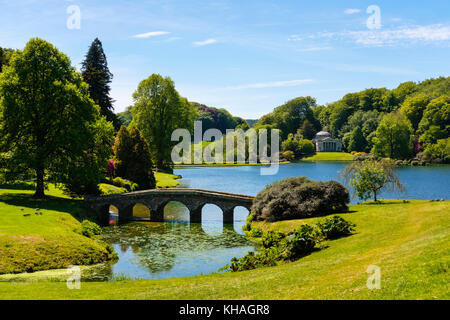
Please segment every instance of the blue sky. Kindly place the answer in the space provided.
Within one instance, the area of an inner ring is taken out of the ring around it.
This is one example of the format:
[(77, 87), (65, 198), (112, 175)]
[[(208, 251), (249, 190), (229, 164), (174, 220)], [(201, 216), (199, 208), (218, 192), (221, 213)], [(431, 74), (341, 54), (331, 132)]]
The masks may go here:
[[(111, 85), (117, 113), (132, 103), (132, 94), (140, 81), (155, 73), (171, 77), (181, 95), (193, 101), (228, 109), (232, 114), (251, 119), (257, 118), (294, 97), (310, 95), (316, 98), (319, 105), (339, 100), (345, 93), (358, 91), (371, 87), (383, 87), (392, 88), (405, 81), (420, 81), (430, 77), (450, 76), (450, 1), (320, 1), (268, 1), (262, 0), (242, 1), (146, 1), (104, 0), (100, 1), (70, 0), (0, 0), (0, 47), (22, 48), (31, 37), (39, 37), (51, 42), (70, 57), (74, 66), (78, 68), (92, 40), (97, 37), (102, 41), (114, 79)], [(69, 29), (66, 22), (71, 15), (67, 10), (69, 6), (78, 6), (81, 16), (80, 29)], [(380, 11), (380, 28), (366, 22), (375, 11), (366, 12), (369, 5), (376, 5)]]

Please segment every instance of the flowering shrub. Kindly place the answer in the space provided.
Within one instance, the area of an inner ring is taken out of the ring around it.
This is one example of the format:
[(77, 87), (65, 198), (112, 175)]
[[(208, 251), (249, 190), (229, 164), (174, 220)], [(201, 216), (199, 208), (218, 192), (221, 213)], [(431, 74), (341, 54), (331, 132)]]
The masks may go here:
[(116, 167), (115, 166), (114, 162), (111, 158), (108, 162), (106, 169), (107, 174), (111, 181), (113, 179), (115, 172)]

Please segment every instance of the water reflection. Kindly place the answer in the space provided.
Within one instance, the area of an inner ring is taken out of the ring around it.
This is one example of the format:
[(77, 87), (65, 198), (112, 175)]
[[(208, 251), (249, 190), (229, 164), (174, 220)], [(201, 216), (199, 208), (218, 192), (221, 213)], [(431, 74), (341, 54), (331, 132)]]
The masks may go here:
[[(83, 277), (85, 281), (109, 280), (118, 276), (125, 275), (130, 278), (140, 278), (145, 279), (178, 277), (212, 273), (228, 263), (232, 257), (245, 255), (248, 251), (255, 250), (254, 245), (241, 234), (236, 233), (233, 225), (223, 225), (218, 221), (210, 221), (205, 224), (192, 224), (180, 222), (166, 222), (162, 223), (146, 222), (135, 222), (119, 226), (113, 226), (105, 228), (103, 237), (105, 241), (113, 245), (115, 251), (119, 256), (119, 261), (113, 265), (105, 265), (99, 266)], [(216, 231), (211, 234), (209, 227)], [(220, 228), (222, 232), (216, 232)]]

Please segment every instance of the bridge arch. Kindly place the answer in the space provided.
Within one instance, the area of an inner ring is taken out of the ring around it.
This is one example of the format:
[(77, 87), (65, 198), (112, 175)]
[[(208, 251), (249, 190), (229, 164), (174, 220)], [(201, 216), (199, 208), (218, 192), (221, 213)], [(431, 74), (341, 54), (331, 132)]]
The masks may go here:
[(215, 204), (209, 204), (209, 203), (202, 206), (201, 226), (204, 232), (210, 236), (217, 236), (223, 234), (223, 223), (220, 221), (223, 221), (223, 211), (221, 207)]
[(163, 208), (164, 212), (163, 218), (164, 216), (164, 221), (190, 222), (190, 211), (188, 207), (182, 202), (177, 200), (170, 200), (172, 201), (167, 201), (164, 205), (163, 203), (164, 209)]
[(134, 219), (141, 219), (150, 220), (151, 218), (151, 211), (146, 204), (139, 202), (135, 204), (134, 203), (132, 210), (132, 215)]
[(245, 224), (247, 218), (250, 213), (250, 209), (246, 207), (238, 205), (239, 206), (234, 207), (234, 219), (233, 226), (235, 230), (238, 234), (244, 234), (242, 228)]

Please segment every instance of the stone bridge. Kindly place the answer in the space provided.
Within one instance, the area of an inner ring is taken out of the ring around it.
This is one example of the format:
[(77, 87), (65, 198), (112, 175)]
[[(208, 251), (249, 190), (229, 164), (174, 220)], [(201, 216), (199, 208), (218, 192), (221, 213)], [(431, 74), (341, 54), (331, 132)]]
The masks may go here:
[(150, 221), (160, 222), (164, 221), (164, 208), (166, 204), (172, 201), (176, 201), (182, 203), (188, 208), (190, 216), (190, 222), (201, 223), (202, 209), (205, 204), (214, 204), (221, 208), (223, 215), (223, 224), (233, 223), (234, 219), (234, 208), (238, 206), (244, 207), (250, 210), (254, 197), (252, 196), (198, 189), (178, 188), (168, 188), (164, 189), (156, 189), (133, 192), (97, 197), (85, 197), (85, 204), (96, 212), (102, 224), (106, 226), (109, 222), (109, 214), (110, 204), (118, 208), (119, 224), (133, 219), (133, 207), (137, 204), (144, 204), (150, 211)]

